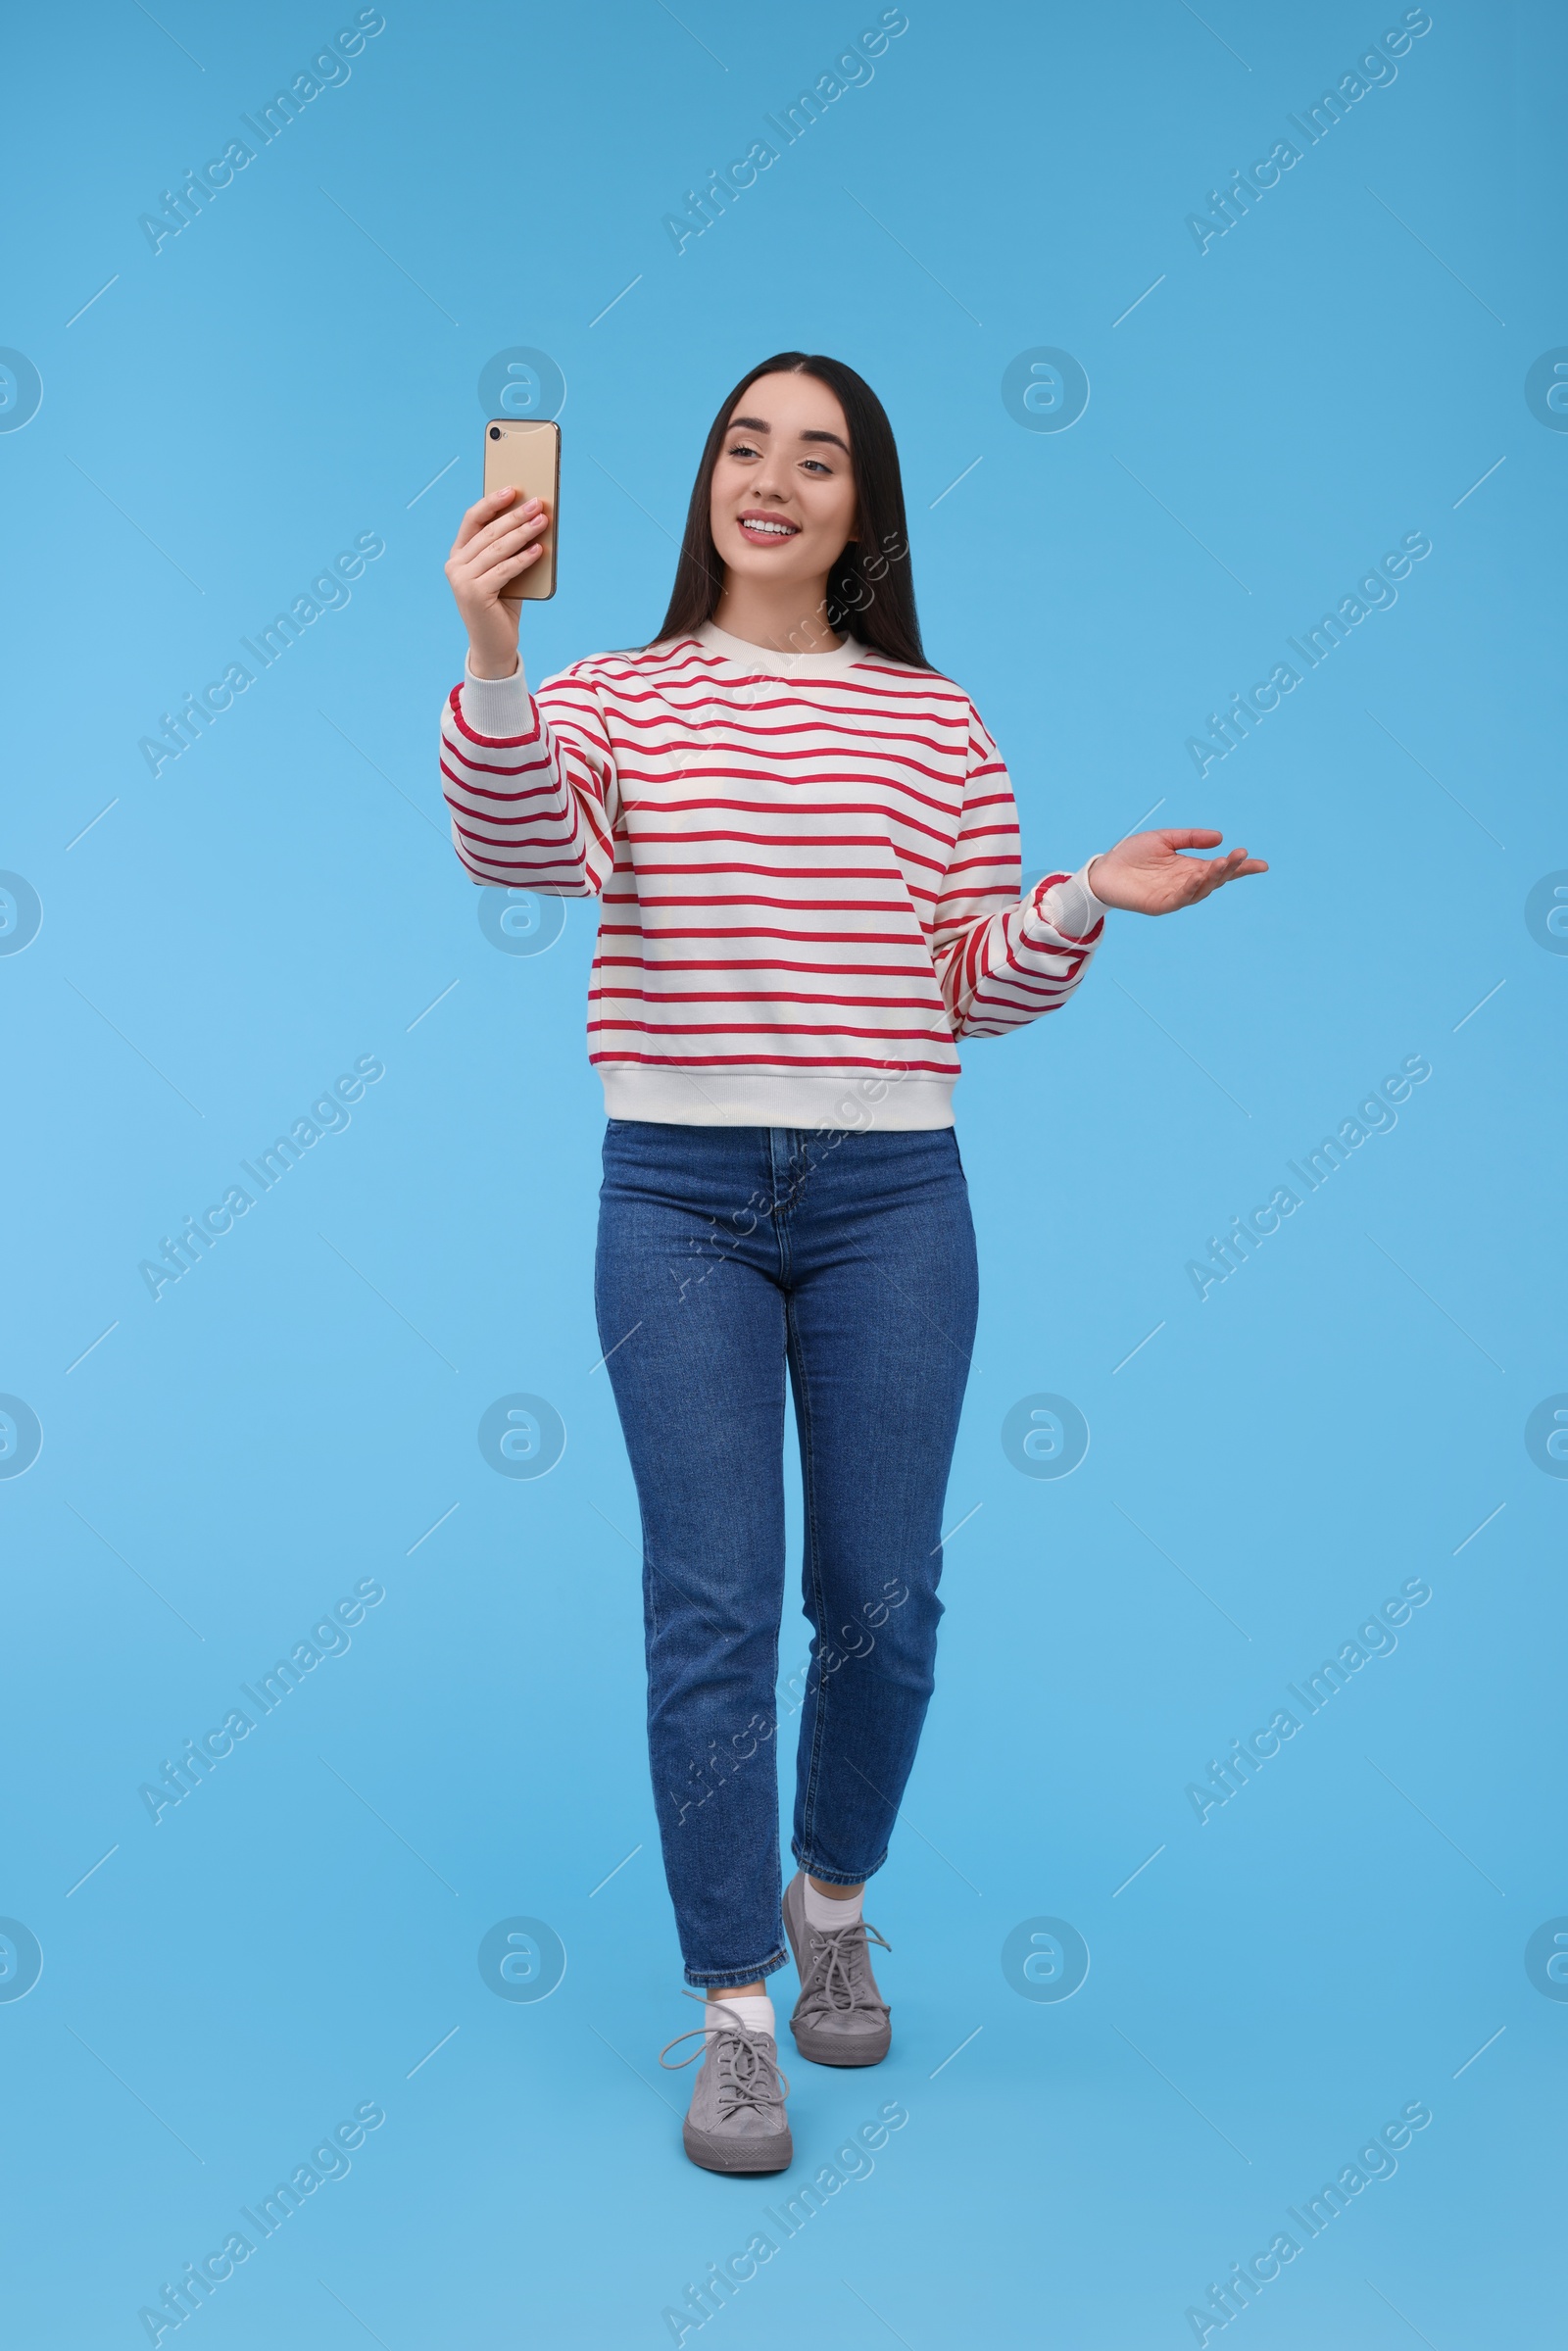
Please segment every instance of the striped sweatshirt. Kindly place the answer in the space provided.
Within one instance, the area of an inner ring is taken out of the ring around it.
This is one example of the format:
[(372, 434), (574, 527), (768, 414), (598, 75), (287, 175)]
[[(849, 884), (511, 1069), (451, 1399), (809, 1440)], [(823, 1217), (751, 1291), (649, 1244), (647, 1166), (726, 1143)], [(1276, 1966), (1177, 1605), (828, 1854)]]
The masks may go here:
[(587, 1027), (611, 1117), (681, 1123), (915, 1129), (952, 1125), (958, 1037), (999, 1035), (1058, 1007), (1078, 985), (1102, 933), (1104, 910), (1080, 873), (1049, 873), (1020, 901), (1019, 832), (1012, 787), (995, 745), (965, 693), (943, 676), (897, 663), (852, 640), (823, 656), (776, 656), (707, 625), (690, 637), (582, 661), (530, 693), (521, 669), (503, 681), (464, 676), (443, 710), (441, 767), (457, 855), (476, 883), (602, 901)]

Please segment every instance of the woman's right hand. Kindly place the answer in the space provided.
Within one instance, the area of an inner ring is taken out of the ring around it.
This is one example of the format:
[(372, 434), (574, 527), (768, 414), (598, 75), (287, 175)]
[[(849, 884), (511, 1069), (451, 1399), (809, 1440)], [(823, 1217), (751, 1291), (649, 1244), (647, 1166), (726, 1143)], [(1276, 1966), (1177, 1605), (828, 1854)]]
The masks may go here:
[(516, 486), (507, 485), (481, 499), (466, 513), (444, 569), (468, 634), (471, 672), (480, 679), (511, 676), (517, 667), (517, 643), (520, 602), (503, 602), (500, 590), (539, 560), (542, 550), (538, 542), (549, 526), (549, 514), (537, 498), (519, 504)]

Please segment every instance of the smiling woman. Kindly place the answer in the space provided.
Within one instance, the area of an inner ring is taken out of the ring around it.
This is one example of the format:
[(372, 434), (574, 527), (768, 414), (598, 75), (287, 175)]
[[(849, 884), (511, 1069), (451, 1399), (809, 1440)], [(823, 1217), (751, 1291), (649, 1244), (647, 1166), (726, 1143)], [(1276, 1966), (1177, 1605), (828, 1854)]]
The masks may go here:
[[(1197, 901), (1259, 861), (1181, 856), (1219, 843), (1213, 831), (1144, 833), (1020, 893), (1017, 813), (1004, 761), (967, 695), (926, 661), (912, 589), (898, 453), (882, 403), (843, 362), (787, 351), (749, 372), (717, 412), (701, 456), (668, 611), (653, 644), (581, 661), (530, 696), (516, 653), (519, 601), (501, 592), (536, 561), (549, 515), (506, 489), (468, 511), (446, 567), (470, 646), (443, 717), (442, 766), (458, 855), (475, 882), (602, 899), (588, 1028), (608, 1109), (596, 1280), (598, 1324), (642, 1506), (651, 1760), (662, 1843), (689, 1984), (709, 1993), (684, 2148), (716, 2172), (776, 2173), (793, 2159), (767, 1978), (793, 1954), (802, 1981), (790, 2027), (803, 2057), (835, 2066), (874, 2065), (891, 2047), (890, 2015), (871, 1969), (862, 1884), (882, 1866), (933, 1687), (945, 1494), (977, 1315), (975, 1248), (952, 1107), (959, 1039), (1017, 1030), (1063, 1004), (1083, 978), (1111, 906), (1155, 913)], [(770, 1770), (728, 1776), (718, 1804), (710, 1761), (773, 1731), (784, 1563), (782, 1466), (786, 1362), (793, 1383), (807, 1505), (804, 1604), (813, 1632), (799, 1733), (791, 1884), (780, 1889), (778, 1789)]]
[[(861, 377), (837, 361), (789, 352), (769, 361), (738, 386), (713, 422), (698, 468), (671, 595), (659, 637), (674, 639), (710, 621), (743, 640), (801, 656), (839, 644), (839, 630), (855, 618), (861, 642), (896, 661), (926, 669), (909, 569), (905, 509), (897, 449), (885, 410)], [(760, 636), (753, 621), (775, 616), (779, 627)], [(814, 601), (802, 594), (820, 586)]]

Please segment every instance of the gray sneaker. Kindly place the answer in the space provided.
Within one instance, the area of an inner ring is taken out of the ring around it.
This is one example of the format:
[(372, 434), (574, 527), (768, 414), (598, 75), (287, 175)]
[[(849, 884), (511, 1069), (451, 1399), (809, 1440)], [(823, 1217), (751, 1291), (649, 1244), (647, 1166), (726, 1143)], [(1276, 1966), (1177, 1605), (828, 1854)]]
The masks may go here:
[(862, 2066), (881, 2062), (891, 2046), (890, 2011), (876, 1984), (869, 1958), (868, 1941), (890, 1949), (884, 1938), (862, 1921), (839, 1929), (817, 1930), (807, 1921), (804, 1871), (794, 1876), (783, 1895), (783, 1918), (803, 1986), (790, 2025), (800, 2054), (813, 2062), (836, 2066)]
[[(659, 2056), (664, 2070), (674, 2071), (703, 2057), (682, 2133), (685, 2150), (692, 2163), (714, 2172), (733, 2174), (769, 2174), (785, 2170), (793, 2159), (793, 2143), (783, 2101), (790, 2085), (778, 2068), (773, 2036), (748, 2030), (725, 2004), (704, 2002), (710, 2023), (672, 2040)], [(701, 2035), (704, 2045), (673, 2065), (664, 2064), (669, 2050), (695, 2035)]]

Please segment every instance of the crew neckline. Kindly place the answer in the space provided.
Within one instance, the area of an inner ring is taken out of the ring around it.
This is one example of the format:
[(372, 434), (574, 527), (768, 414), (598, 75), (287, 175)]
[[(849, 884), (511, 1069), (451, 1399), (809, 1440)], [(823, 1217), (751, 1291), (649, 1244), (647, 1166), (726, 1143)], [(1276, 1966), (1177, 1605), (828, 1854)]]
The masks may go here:
[(709, 652), (752, 673), (787, 678), (825, 677), (841, 673), (867, 659), (868, 648), (849, 635), (839, 648), (821, 654), (797, 656), (782, 654), (724, 632), (710, 620), (693, 632), (695, 641)]

